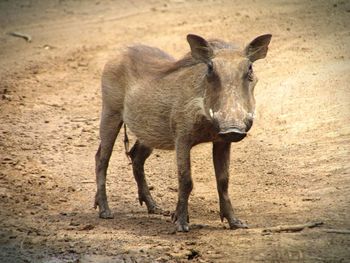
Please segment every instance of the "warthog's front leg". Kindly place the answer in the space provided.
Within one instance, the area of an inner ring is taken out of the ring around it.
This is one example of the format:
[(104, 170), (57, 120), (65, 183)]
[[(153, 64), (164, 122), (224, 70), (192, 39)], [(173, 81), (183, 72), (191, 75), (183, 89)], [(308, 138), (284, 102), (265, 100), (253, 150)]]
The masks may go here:
[(222, 222), (225, 217), (228, 221), (229, 225), (231, 229), (243, 228), (247, 228), (247, 225), (243, 223), (239, 220), (235, 218), (233, 210), (228, 193), (229, 172), (230, 156), (230, 149), (231, 143), (221, 142), (219, 143), (213, 143), (213, 158), (216, 178), (220, 204), (220, 215)]
[(190, 145), (184, 141), (178, 140), (176, 144), (176, 150), (178, 173), (179, 190), (178, 193), (178, 201), (176, 209), (172, 216), (172, 220), (176, 225), (177, 231), (182, 232), (188, 232), (189, 228), (188, 203), (189, 196), (193, 188), (193, 184), (191, 176), (190, 157)]
[(137, 183), (138, 189), (139, 201), (141, 205), (145, 202), (149, 213), (155, 213), (159, 214), (163, 213), (162, 208), (158, 207), (151, 195), (146, 180), (144, 172), (144, 166), (145, 160), (152, 154), (152, 149), (142, 144), (138, 140), (136, 142), (129, 152), (129, 154), (132, 160), (133, 173)]

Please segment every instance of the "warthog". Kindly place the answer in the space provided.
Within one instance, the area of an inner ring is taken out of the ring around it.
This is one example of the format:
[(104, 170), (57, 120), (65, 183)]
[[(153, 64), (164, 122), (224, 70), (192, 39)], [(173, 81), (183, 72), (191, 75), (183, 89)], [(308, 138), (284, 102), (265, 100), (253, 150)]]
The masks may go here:
[(154, 149), (176, 150), (179, 189), (177, 206), (172, 218), (178, 231), (189, 231), (188, 200), (193, 186), (190, 163), (190, 151), (193, 146), (206, 142), (213, 142), (213, 159), (219, 197), (221, 220), (227, 219), (231, 229), (248, 227), (235, 217), (228, 193), (230, 153), (230, 145), (243, 139), (253, 124), (255, 101), (253, 93), (257, 80), (252, 67), (253, 62), (266, 56), (271, 37), (270, 33), (256, 38), (241, 51), (235, 45), (219, 40), (206, 40), (199, 36), (190, 34), (186, 37), (192, 51), (179, 60), (176, 60), (164, 52), (157, 48), (140, 45), (129, 47), (120, 56), (106, 64), (102, 77), (102, 112), (100, 128), (101, 143), (96, 154), (96, 169), (97, 191), (95, 199), (95, 208), (99, 206), (99, 217), (104, 218), (113, 218), (112, 214), (108, 205), (106, 191), (106, 172), (116, 137), (124, 123), (138, 139), (128, 153), (132, 161), (133, 174), (137, 183), (139, 200), (141, 204), (145, 202), (149, 213), (159, 213), (163, 212), (152, 197), (146, 182), (143, 165)]

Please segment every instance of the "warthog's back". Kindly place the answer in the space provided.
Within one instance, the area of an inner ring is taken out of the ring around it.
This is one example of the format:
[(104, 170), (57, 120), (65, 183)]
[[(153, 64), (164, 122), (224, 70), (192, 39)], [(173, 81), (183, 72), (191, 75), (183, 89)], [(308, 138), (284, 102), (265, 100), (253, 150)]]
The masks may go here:
[(128, 127), (138, 138), (142, 142), (150, 147), (166, 149), (173, 149), (174, 145), (173, 134), (171, 130), (171, 123), (170, 119), (172, 106), (175, 102), (174, 95), (169, 84), (169, 80), (164, 78), (165, 69), (171, 68), (175, 61), (172, 57), (159, 49), (142, 45), (128, 47), (121, 57), (108, 63), (105, 68), (102, 82), (104, 101), (110, 107), (114, 109), (122, 109), (123, 121)]
[(151, 79), (158, 75), (162, 70), (164, 68), (168, 67), (174, 60), (174, 58), (157, 48), (150, 47), (143, 45), (139, 45), (130, 47), (123, 50), (115, 57), (109, 60), (105, 66), (102, 76), (102, 95), (104, 104), (112, 109), (119, 110), (121, 107), (120, 103), (124, 104), (124, 93), (131, 83), (139, 82), (142, 79)]
[(175, 59), (163, 51), (157, 48), (143, 45), (134, 46), (128, 47), (127, 51), (124, 59), (127, 60), (127, 65), (129, 68), (129, 73), (133, 75), (133, 77), (144, 79), (153, 79), (159, 77), (159, 74), (162, 74), (163, 71), (174, 63)]

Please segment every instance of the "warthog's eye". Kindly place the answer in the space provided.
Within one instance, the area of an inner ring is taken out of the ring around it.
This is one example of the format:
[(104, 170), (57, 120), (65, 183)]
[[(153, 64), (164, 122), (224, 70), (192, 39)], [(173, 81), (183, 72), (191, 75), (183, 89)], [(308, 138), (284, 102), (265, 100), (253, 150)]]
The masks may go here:
[(248, 70), (247, 74), (247, 78), (249, 81), (253, 81), (253, 73), (254, 75), (253, 71), (252, 64), (250, 64)]
[(212, 74), (214, 69), (213, 68), (213, 64), (211, 61), (207, 64), (208, 70), (208, 75), (211, 75)]
[(207, 73), (206, 75), (208, 82), (211, 82), (215, 80), (216, 78), (216, 76), (213, 63), (212, 62), (208, 62), (210, 63), (207, 63)]

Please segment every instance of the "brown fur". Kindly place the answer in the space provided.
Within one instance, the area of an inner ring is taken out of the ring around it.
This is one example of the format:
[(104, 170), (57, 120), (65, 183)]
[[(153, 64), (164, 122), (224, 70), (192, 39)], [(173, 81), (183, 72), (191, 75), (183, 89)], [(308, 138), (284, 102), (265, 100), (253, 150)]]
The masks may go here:
[(214, 145), (213, 152), (220, 201), (221, 217), (228, 220), (231, 228), (244, 227), (242, 223), (234, 218), (232, 208), (227, 193), (227, 189), (230, 143), (244, 138), (251, 125), (255, 102), (253, 92), (256, 80), (250, 68), (249, 52), (255, 52), (253, 58), (263, 58), (266, 54), (271, 35), (262, 36), (253, 41), (253, 45), (241, 51), (231, 44), (220, 40), (207, 41), (195, 35), (189, 35), (188, 39), (192, 51), (178, 61), (159, 49), (141, 45), (129, 47), (116, 58), (106, 64), (102, 77), (102, 93), (103, 105), (100, 130), (101, 142), (96, 158), (97, 191), (95, 204), (100, 210), (100, 217), (105, 218), (112, 217), (107, 201), (105, 189), (106, 170), (116, 137), (122, 124), (125, 123), (138, 139), (131, 151), (134, 175), (138, 186), (140, 203), (145, 202), (149, 212), (159, 212), (160, 210), (149, 193), (143, 170), (143, 164), (154, 148), (161, 149), (176, 149), (179, 179), (179, 200), (173, 219), (179, 231), (188, 231), (188, 219), (187, 204), (192, 185), (190, 170), (190, 148), (199, 143), (212, 141)]

